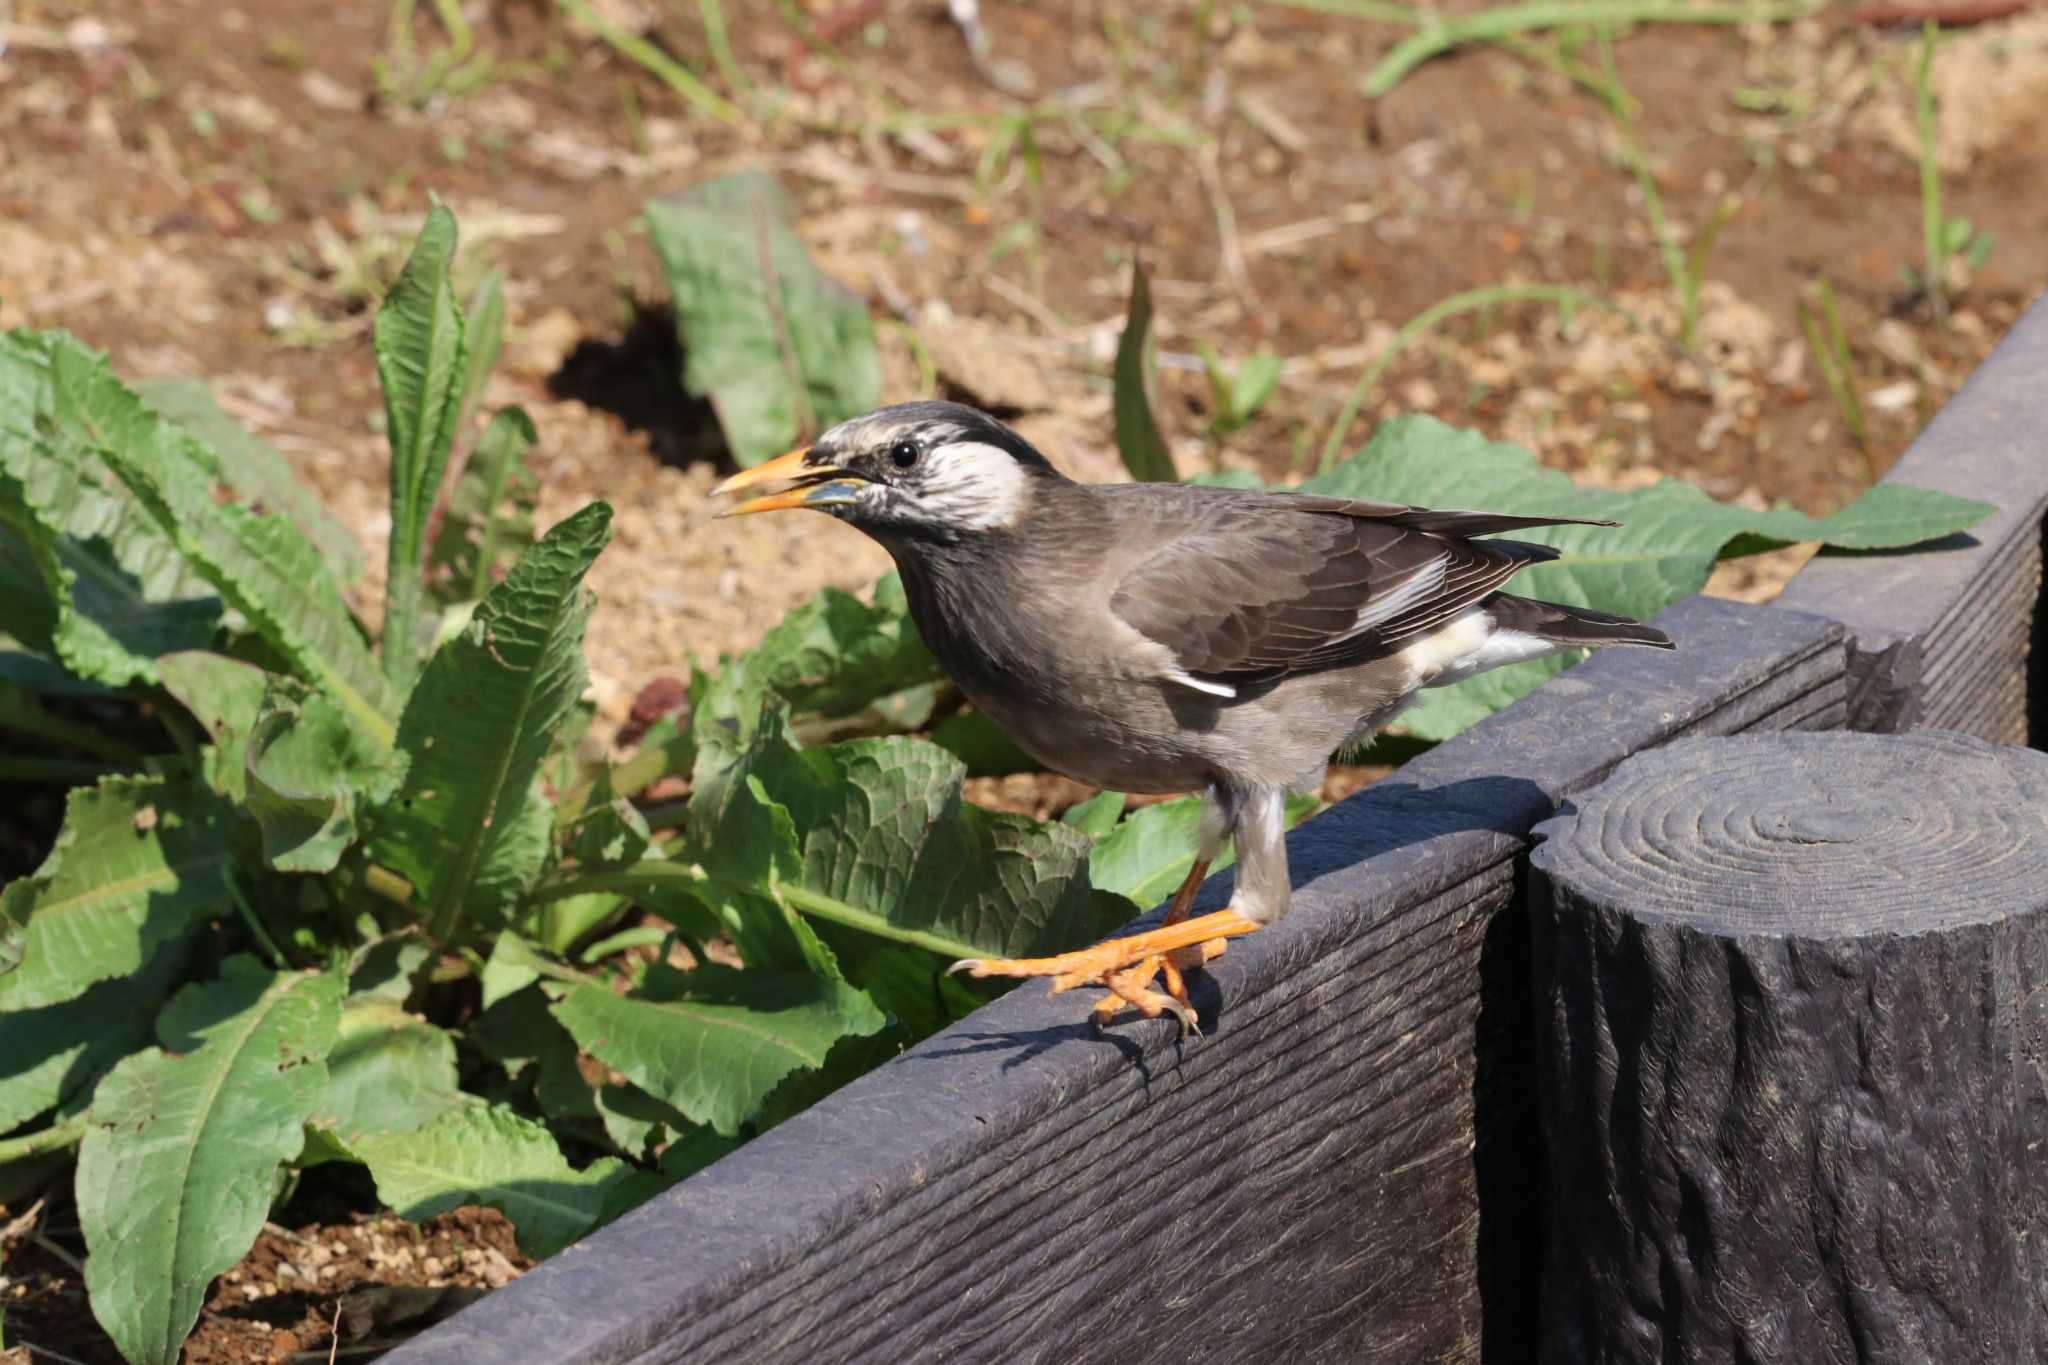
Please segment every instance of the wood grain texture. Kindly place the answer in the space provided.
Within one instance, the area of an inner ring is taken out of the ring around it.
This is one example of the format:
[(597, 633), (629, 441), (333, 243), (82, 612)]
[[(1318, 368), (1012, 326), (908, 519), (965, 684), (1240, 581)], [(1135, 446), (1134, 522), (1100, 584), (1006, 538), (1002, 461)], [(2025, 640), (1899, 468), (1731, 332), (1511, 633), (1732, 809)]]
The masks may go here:
[[(1243, 939), (1192, 984), (1210, 1037), (1181, 1044), (1167, 1020), (1093, 1031), (1085, 1001), (1027, 985), (908, 1052), (392, 1354), (397, 1365), (575, 1362), (1185, 1362), (1203, 1360), (1459, 1362), (1524, 1359), (1535, 1316), (1534, 1103), (1527, 1091), (1527, 969), (1514, 904), (1528, 829), (1631, 753), (1681, 734), (1840, 723), (1845, 713), (1842, 631), (1831, 622), (1768, 608), (1694, 598), (1659, 618), (1682, 652), (1609, 651), (1306, 824), (1289, 837), (1295, 908), (1283, 922)], [(1227, 904), (1228, 873), (1205, 887), (1200, 909)]]
[(2048, 301), (2040, 301), (2027, 312), (1889, 471), (1886, 480), (1984, 500), (1999, 509), (1990, 519), (1933, 547), (1895, 552), (1818, 556), (1785, 588), (1776, 605), (1838, 619), (1848, 627), (1853, 729), (1894, 732), (1916, 727), (1959, 729), (2001, 743), (2048, 741), (2048, 697), (2026, 680), (2041, 671), (2043, 526), (2048, 510), (2048, 460), (2041, 459), (2042, 375), (2048, 372)]
[(1850, 1361), (2034, 1362), (2048, 1351), (2048, 1047), (2048, 755), (1932, 730), (1909, 735), (1783, 734), (1685, 741), (1637, 757), (1539, 832), (1550, 837), (1533, 852), (1532, 940), (1541, 1130), (1547, 1151), (1540, 1339), (1548, 1362), (1792, 1365)]

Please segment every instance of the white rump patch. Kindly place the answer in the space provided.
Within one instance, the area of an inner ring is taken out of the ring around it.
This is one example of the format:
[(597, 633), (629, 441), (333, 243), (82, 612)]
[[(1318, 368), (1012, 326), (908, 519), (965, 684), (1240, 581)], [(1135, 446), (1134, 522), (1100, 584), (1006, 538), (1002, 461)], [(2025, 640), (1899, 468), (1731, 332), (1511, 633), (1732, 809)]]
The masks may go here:
[(1493, 668), (1561, 652), (1576, 646), (1561, 644), (1519, 631), (1497, 629), (1492, 614), (1476, 607), (1465, 611), (1438, 630), (1410, 644), (1399, 653), (1412, 670), (1410, 687), (1447, 686)]
[(1029, 501), (1030, 476), (1012, 455), (1002, 449), (980, 442), (949, 442), (936, 446), (928, 456), (916, 501), (936, 518), (950, 525), (982, 530), (1014, 525), (1021, 519)]

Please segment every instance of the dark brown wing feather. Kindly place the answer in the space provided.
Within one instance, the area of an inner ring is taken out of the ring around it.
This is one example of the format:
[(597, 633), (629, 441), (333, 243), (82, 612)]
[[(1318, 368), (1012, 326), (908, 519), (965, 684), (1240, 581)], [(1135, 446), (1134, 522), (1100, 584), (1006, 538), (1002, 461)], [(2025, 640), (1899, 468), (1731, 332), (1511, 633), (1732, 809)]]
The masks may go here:
[(1430, 631), (1490, 594), (1523, 566), (1557, 557), (1553, 547), (1466, 537), (1571, 520), (1417, 508), (1328, 498), (1250, 493), (1186, 501), (1177, 534), (1123, 577), (1111, 596), (1111, 608), (1128, 624), (1172, 651), (1184, 672), (1196, 679), (1236, 686), (1252, 685), (1296, 673), (1363, 662)]

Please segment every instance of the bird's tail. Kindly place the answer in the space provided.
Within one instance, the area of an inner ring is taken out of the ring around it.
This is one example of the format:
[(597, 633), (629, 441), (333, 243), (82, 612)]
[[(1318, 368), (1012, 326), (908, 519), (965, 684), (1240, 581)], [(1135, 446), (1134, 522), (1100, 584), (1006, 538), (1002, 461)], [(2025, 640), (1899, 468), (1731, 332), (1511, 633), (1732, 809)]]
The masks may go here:
[(1677, 648), (1664, 632), (1622, 616), (1593, 610), (1495, 593), (1483, 604), (1495, 621), (1495, 629), (1521, 632), (1563, 647), (1593, 647), (1607, 645), (1633, 645), (1669, 650)]

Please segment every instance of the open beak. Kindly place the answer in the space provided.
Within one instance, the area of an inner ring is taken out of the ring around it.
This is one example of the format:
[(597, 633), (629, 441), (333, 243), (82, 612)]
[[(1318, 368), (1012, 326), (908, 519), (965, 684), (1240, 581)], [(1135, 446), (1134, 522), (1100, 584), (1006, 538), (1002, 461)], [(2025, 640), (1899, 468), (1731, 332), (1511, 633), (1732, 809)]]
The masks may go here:
[(818, 508), (854, 502), (861, 480), (835, 464), (806, 464), (812, 448), (801, 447), (726, 479), (711, 490), (713, 496), (734, 493), (781, 481), (795, 481), (792, 487), (770, 494), (754, 497), (717, 513), (720, 518), (795, 508)]

